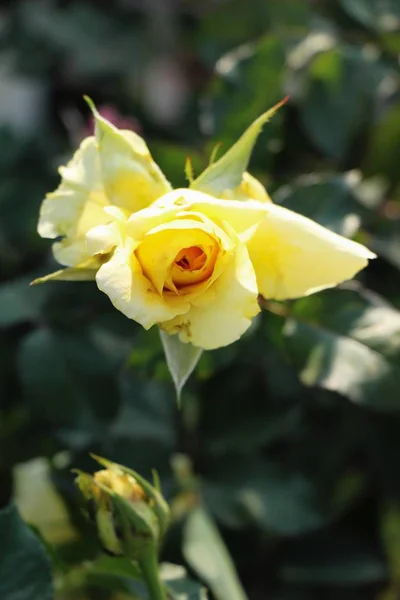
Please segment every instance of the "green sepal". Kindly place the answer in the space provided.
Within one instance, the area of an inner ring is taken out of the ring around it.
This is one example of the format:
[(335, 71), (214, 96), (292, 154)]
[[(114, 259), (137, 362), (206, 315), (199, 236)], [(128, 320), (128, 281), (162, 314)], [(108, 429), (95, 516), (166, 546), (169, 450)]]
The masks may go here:
[(79, 268), (65, 268), (39, 278), (34, 279), (29, 285), (36, 285), (44, 283), (51, 281), (94, 281), (96, 275), (97, 269)]
[(219, 197), (225, 190), (234, 189), (240, 185), (244, 173), (247, 169), (252, 151), (257, 138), (261, 131), (263, 126), (273, 117), (279, 108), (287, 102), (288, 96), (255, 120), (242, 135), (239, 139), (221, 158), (209, 165), (197, 179), (191, 183), (190, 188), (210, 194)]
[(178, 335), (173, 334), (169, 334), (160, 328), (160, 336), (168, 368), (175, 387), (178, 406), (180, 406), (182, 389), (197, 365), (204, 350), (191, 344), (181, 342)]

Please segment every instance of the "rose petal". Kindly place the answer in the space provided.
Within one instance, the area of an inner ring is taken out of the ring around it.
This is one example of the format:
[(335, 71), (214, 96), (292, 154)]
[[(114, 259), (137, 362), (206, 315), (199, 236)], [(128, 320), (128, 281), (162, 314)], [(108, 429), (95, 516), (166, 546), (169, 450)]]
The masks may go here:
[(229, 265), (209, 290), (213, 295), (212, 301), (204, 306), (193, 306), (187, 313), (161, 325), (162, 329), (170, 333), (178, 333), (182, 342), (190, 342), (194, 345), (204, 349), (213, 349), (228, 345), (240, 338), (250, 325), (252, 318), (260, 311), (257, 300), (257, 286), (255, 274), (246, 248), (238, 239), (236, 249)]
[(135, 256), (133, 244), (129, 243), (118, 247), (109, 261), (101, 266), (96, 275), (97, 284), (100, 290), (107, 294), (115, 307), (128, 317), (140, 323), (145, 329), (149, 329), (153, 325), (173, 318), (188, 311), (191, 305), (181, 297), (175, 296), (167, 303), (158, 293), (150, 281), (142, 272), (139, 262)]
[(351, 279), (356, 273), (367, 265), (369, 259), (376, 257), (367, 248), (332, 232), (307, 218), (282, 207), (270, 204), (267, 215), (254, 230), (248, 239), (247, 246), (257, 277), (259, 291), (264, 297), (280, 300), (305, 296), (322, 289), (332, 287), (345, 280)]

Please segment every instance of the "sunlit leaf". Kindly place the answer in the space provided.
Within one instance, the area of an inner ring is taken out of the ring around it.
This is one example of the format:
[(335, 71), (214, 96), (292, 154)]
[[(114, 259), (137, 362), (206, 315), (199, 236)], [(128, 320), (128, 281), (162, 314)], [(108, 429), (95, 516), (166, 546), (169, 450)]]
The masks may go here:
[(217, 600), (246, 600), (246, 595), (236, 573), (234, 565), (216, 526), (203, 506), (199, 506), (190, 513), (185, 526), (183, 552), (188, 563), (207, 584), (215, 596)]
[(398, 383), (400, 375), (400, 313), (380, 300), (375, 296), (348, 290), (332, 290), (297, 302), (285, 329), (287, 347), (291, 357), (298, 370), (303, 383), (310, 386), (318, 386), (341, 394), (358, 404), (378, 410), (400, 410)]

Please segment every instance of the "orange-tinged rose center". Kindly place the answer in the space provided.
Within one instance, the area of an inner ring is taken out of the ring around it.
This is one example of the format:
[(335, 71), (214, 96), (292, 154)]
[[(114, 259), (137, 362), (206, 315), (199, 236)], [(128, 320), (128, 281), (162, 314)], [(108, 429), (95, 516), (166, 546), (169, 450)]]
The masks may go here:
[(174, 263), (182, 269), (186, 269), (192, 271), (201, 269), (204, 265), (207, 258), (205, 252), (199, 247), (195, 246), (193, 247), (185, 248), (180, 251), (176, 257)]
[(135, 254), (140, 264), (143, 273), (152, 283), (159, 294), (177, 295), (193, 293), (193, 286), (207, 281), (213, 273), (216, 261), (220, 251), (220, 243), (218, 238), (201, 228), (201, 224), (194, 220), (182, 219), (169, 224), (161, 229), (154, 229), (147, 234), (135, 250)]
[[(181, 249), (176, 256), (170, 270), (170, 281), (177, 290), (182, 290), (185, 286), (189, 286), (204, 281), (212, 274), (218, 250), (212, 243), (208, 247), (193, 246)], [(168, 290), (168, 281), (166, 286)]]

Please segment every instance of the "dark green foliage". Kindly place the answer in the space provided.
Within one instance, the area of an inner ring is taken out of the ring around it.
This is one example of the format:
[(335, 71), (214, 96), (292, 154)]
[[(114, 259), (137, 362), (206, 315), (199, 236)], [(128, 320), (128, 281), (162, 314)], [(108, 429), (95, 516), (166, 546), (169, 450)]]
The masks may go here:
[[(399, 2), (373, 0), (309, 1), (291, 0), (219, 0), (175, 2), (171, 13), (158, 13), (138, 1), (43, 0), (35, 2), (17, 0), (2, 10), (0, 143), (0, 500), (5, 503), (11, 494), (14, 465), (43, 455), (51, 462), (53, 482), (65, 502), (78, 535), (57, 544), (52, 553), (55, 588), (60, 598), (75, 598), (82, 587), (91, 599), (111, 598), (112, 590), (139, 595), (144, 591), (124, 578), (124, 564), (98, 562), (96, 535), (84, 519), (70, 468), (93, 469), (89, 451), (116, 461), (150, 477), (153, 467), (159, 472), (166, 498), (180, 500), (162, 558), (176, 564), (188, 560), (207, 584), (212, 578), (207, 562), (202, 570), (188, 557), (185, 514), (193, 508), (199, 492), (208, 513), (219, 526), (250, 600), (395, 600), (400, 587), (400, 139)], [(238, 344), (203, 355), (194, 375), (182, 392), (182, 411), (178, 411), (157, 330), (147, 332), (115, 311), (93, 283), (49, 283), (31, 288), (28, 281), (57, 269), (48, 243), (36, 234), (36, 222), (41, 199), (58, 184), (56, 170), (91, 127), (82, 94), (89, 94), (100, 108), (111, 107), (144, 135), (156, 159), (174, 185), (185, 186), (184, 163), (190, 155), (195, 177), (206, 165), (217, 141), (225, 150), (258, 115), (288, 94), (291, 99), (259, 136), (250, 169), (267, 187), (274, 200), (368, 246), (380, 255), (359, 277), (360, 281), (289, 303), (264, 302), (264, 312)], [(30, 600), (51, 598), (50, 570), (42, 547), (11, 507), (0, 512), (0, 598)], [(171, 592), (195, 600), (202, 598), (200, 588), (179, 574), (171, 577)], [(172, 470), (178, 452), (189, 457), (195, 477)], [(172, 106), (169, 119), (161, 111), (178, 90), (181, 109)], [(155, 67), (168, 84), (168, 89), (154, 84)], [(206, 530), (199, 553), (206, 561)]]
[(15, 507), (11, 505), (0, 511), (0, 534), (2, 542), (0, 553), (0, 595), (5, 600), (36, 600), (40, 598), (44, 600), (51, 600), (53, 596), (51, 567), (50, 562), (42, 545), (29, 528), (21, 519)]

